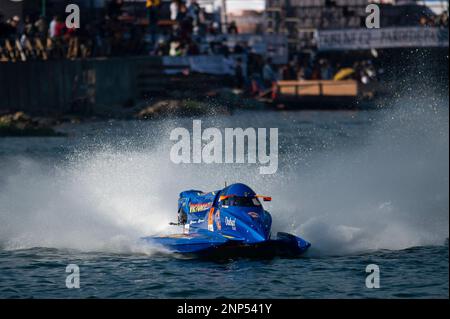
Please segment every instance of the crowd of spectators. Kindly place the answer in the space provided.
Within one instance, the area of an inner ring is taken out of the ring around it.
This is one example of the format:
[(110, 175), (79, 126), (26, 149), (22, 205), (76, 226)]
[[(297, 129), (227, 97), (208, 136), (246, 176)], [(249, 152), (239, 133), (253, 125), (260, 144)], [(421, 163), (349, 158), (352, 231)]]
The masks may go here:
[(423, 16), (419, 19), (419, 23), (421, 26), (436, 27), (449, 28), (449, 23), (448, 25), (449, 20), (448, 11), (444, 11), (442, 14), (433, 16)]
[[(170, 5), (166, 5), (160, 0), (148, 0), (139, 4), (141, 13), (145, 11), (145, 18), (140, 18), (127, 11), (125, 2), (121, 0), (110, 0), (96, 18), (85, 20), (79, 29), (66, 29), (65, 17), (56, 15), (49, 19), (43, 16), (33, 18), (26, 15), (22, 20), (20, 16), (4, 17), (0, 14), (0, 61), (16, 61), (34, 59), (56, 59), (65, 58), (69, 59), (93, 57), (135, 55), (181, 56), (203, 54), (218, 54), (241, 53), (243, 44), (237, 45), (236, 50), (230, 49), (220, 41), (206, 43), (205, 38), (209, 35), (218, 35), (223, 33), (234, 34), (240, 33), (235, 22), (231, 22), (224, 28), (216, 18), (206, 13), (196, 0), (171, 0)], [(420, 18), (420, 25), (427, 26), (441, 26), (448, 27), (448, 11), (438, 16), (424, 16)], [(311, 73), (318, 74), (317, 67), (313, 67)]]
[(324, 58), (306, 59), (302, 61), (293, 60), (288, 64), (280, 68), (279, 79), (288, 80), (326, 80), (341, 79), (338, 74), (343, 70), (348, 70), (346, 77), (354, 79), (364, 84), (368, 83), (376, 78), (376, 71), (371, 59), (367, 58), (356, 60), (354, 63), (348, 62), (343, 65), (338, 59)]
[[(274, 93), (278, 81), (329, 80), (341, 80), (350, 79), (355, 80), (362, 84), (367, 85), (378, 81), (378, 76), (382, 73), (382, 69), (376, 67), (371, 58), (365, 57), (357, 57), (352, 61), (337, 57), (334, 58), (330, 57), (318, 56), (314, 54), (308, 56), (296, 57), (291, 60), (288, 64), (282, 65), (275, 65), (270, 57), (266, 59), (259, 55), (250, 54), (248, 57), (248, 86), (235, 86), (241, 89), (249, 88), (252, 95), (264, 95), (267, 93)], [(240, 77), (240, 72), (236, 72), (236, 83), (244, 83), (239, 81)]]
[[(146, 14), (144, 19), (134, 16), (125, 10), (125, 4), (123, 0), (110, 0), (99, 17), (82, 23), (80, 29), (67, 29), (65, 21), (65, 17), (57, 15), (49, 19), (43, 16), (33, 19), (27, 15), (23, 20), (18, 16), (6, 18), (0, 14), (0, 60), (7, 61), (16, 61), (32, 59), (56, 59), (65, 58), (69, 59), (108, 56), (141, 55), (191, 55), (203, 53), (216, 53), (216, 45), (212, 48), (205, 49), (204, 44), (205, 36), (221, 34), (223, 30), (219, 22), (208, 16), (204, 9), (200, 7), (196, 0), (173, 0), (170, 4), (170, 11), (168, 16), (160, 0), (149, 0), (140, 6), (145, 5)], [(228, 27), (228, 33), (238, 33), (236, 24), (232, 22)]]
[[(255, 95), (270, 91), (278, 80), (337, 80), (343, 75), (365, 84), (375, 81), (378, 73), (371, 59), (360, 59), (348, 65), (348, 59), (312, 56), (293, 59), (284, 66), (275, 66), (271, 59), (255, 53), (244, 42), (238, 43), (232, 48), (221, 40), (206, 42), (208, 36), (240, 33), (237, 26), (233, 21), (224, 29), (220, 22), (211, 18), (196, 0), (172, 0), (169, 7), (163, 8), (162, 0), (149, 0), (145, 1), (145, 17), (140, 19), (125, 10), (124, 0), (111, 0), (107, 4), (103, 12), (94, 19), (82, 24), (80, 29), (68, 29), (63, 17), (56, 15), (49, 21), (43, 15), (34, 20), (27, 15), (23, 20), (17, 16), (6, 19), (0, 15), (0, 61), (21, 61), (37, 59), (68, 59), (133, 55), (178, 56), (188, 56), (204, 54), (223, 55), (230, 65), (230, 73), (234, 78), (235, 87), (239, 89), (249, 89)], [(448, 12), (439, 16), (421, 18), (420, 24), (424, 26), (448, 26)], [(232, 54), (236, 56), (232, 59), (228, 57)], [(341, 64), (346, 61), (346, 65)]]
[(238, 28), (235, 22), (229, 23), (225, 31), (222, 27), (221, 23), (208, 15), (202, 7), (198, 4), (197, 0), (172, 0), (170, 4), (170, 20), (168, 24), (170, 27), (163, 32), (159, 29), (159, 33), (153, 31), (158, 21), (157, 8), (150, 6), (149, 22), (151, 33), (151, 43), (155, 44), (149, 54), (161, 56), (181, 56), (205, 54), (226, 54), (230, 53), (226, 45), (222, 42), (218, 43), (213, 41), (206, 43), (206, 36), (216, 36), (224, 33), (224, 31), (228, 34), (235, 34), (239, 33)]
[(5, 21), (0, 17), (0, 60), (7, 61), (22, 61), (39, 59), (44, 60), (65, 58), (69, 59), (132, 54), (141, 54), (145, 52), (143, 46), (144, 30), (135, 24), (120, 21), (117, 17), (106, 15), (103, 19), (81, 25), (80, 29), (67, 28), (65, 21), (61, 16), (56, 15), (49, 22), (46, 17), (42, 16), (33, 21), (29, 16), (22, 21), (17, 15)]

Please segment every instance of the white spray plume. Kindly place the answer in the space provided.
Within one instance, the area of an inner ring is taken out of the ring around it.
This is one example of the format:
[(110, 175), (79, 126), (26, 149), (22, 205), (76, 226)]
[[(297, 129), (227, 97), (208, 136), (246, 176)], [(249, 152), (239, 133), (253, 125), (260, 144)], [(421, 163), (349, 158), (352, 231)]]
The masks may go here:
[[(160, 143), (156, 149), (135, 149), (129, 146), (83, 151), (64, 162), (51, 166), (42, 162), (23, 157), (6, 162), (0, 168), (0, 246), (9, 249), (37, 247), (69, 248), (85, 251), (105, 251), (151, 253), (152, 249), (138, 244), (137, 239), (142, 236), (174, 232), (167, 225), (176, 218), (178, 193), (187, 189), (218, 190), (226, 182), (246, 182), (259, 193), (273, 196), (274, 201), (266, 207), (272, 213), (274, 222), (273, 231), (286, 231), (295, 233), (312, 242), (312, 253), (327, 254), (340, 254), (355, 253), (379, 249), (404, 249), (412, 246), (442, 244), (448, 236), (449, 147), (448, 134), (448, 109), (412, 108), (403, 107), (385, 112), (382, 119), (373, 126), (363, 146), (317, 153), (305, 162), (302, 149), (290, 144), (279, 153), (283, 168), (274, 176), (257, 175), (257, 170), (244, 165), (211, 166), (207, 165), (175, 165), (170, 162), (170, 128), (178, 123), (168, 121), (158, 139)], [(232, 119), (224, 119), (223, 125), (230, 127)]]

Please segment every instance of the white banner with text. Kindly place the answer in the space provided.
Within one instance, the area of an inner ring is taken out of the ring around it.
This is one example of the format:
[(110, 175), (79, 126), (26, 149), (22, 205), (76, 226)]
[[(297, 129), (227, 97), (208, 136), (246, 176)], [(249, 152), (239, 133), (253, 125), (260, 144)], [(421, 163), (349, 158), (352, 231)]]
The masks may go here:
[(447, 28), (419, 27), (396, 27), (394, 28), (368, 29), (325, 30), (318, 30), (316, 36), (317, 46), (320, 51), (341, 50), (361, 50), (372, 49), (395, 48), (428, 47), (449, 47), (449, 32)]

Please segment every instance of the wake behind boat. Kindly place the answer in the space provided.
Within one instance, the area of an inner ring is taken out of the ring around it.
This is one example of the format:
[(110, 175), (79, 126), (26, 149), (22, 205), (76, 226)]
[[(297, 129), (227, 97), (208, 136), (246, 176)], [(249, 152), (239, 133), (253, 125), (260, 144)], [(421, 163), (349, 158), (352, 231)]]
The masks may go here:
[(183, 227), (183, 233), (179, 234), (160, 237), (146, 237), (141, 239), (151, 244), (160, 245), (174, 253), (187, 254), (192, 254), (210, 257), (243, 256), (247, 257), (270, 256), (298, 256), (307, 251), (311, 244), (303, 239), (294, 235), (285, 233), (278, 233), (275, 239), (271, 238), (272, 217), (269, 212), (265, 211), (260, 200), (271, 201), (271, 197), (258, 195), (249, 187), (243, 184), (233, 184), (219, 191), (207, 193), (196, 190), (186, 191), (180, 194), (178, 206), (178, 222), (171, 225)]

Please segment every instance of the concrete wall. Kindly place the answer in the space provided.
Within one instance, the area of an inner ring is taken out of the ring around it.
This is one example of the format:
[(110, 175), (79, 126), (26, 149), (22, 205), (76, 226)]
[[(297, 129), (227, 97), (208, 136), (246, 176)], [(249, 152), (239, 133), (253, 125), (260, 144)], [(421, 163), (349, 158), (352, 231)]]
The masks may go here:
[(142, 58), (122, 58), (67, 61), (31, 61), (23, 63), (0, 63), (0, 110), (23, 111), (33, 114), (41, 114), (46, 113), (59, 114), (76, 110), (80, 112), (80, 108), (87, 108), (120, 106), (140, 98), (137, 86), (138, 75), (144, 65), (162, 65), (161, 59), (156, 57), (144, 57)]

